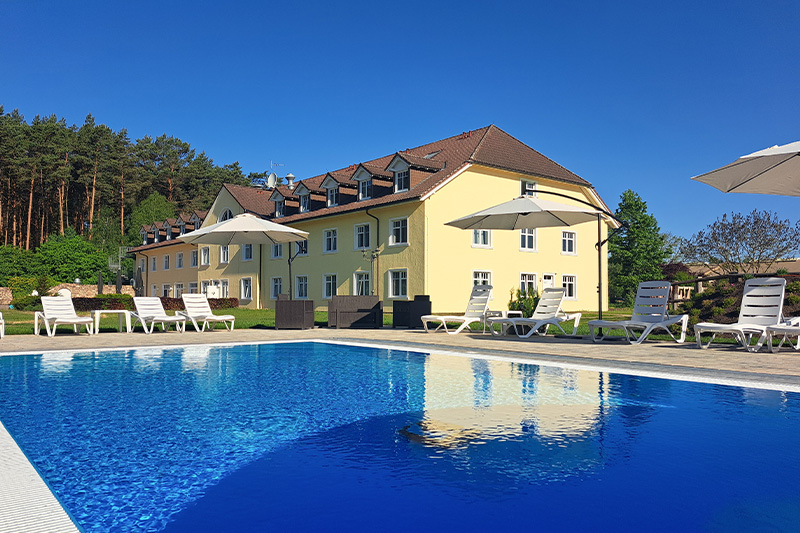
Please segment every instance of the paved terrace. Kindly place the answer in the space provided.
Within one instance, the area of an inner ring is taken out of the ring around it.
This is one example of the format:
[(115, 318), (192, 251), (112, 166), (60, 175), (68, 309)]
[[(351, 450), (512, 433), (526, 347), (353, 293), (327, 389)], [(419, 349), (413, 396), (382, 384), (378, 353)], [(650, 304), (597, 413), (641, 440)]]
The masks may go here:
[[(258, 329), (198, 333), (156, 332), (150, 335), (139, 332), (130, 334), (105, 332), (95, 336), (70, 334), (67, 330), (54, 337), (23, 335), (7, 336), (0, 343), (0, 356), (15, 353), (39, 353), (50, 350), (85, 350), (151, 346), (223, 343), (247, 343), (313, 339), (376, 344), (422, 351), (443, 351), (528, 359), (532, 362), (655, 376), (666, 375), (673, 378), (800, 391), (800, 354), (788, 348), (775, 355), (765, 350), (754, 355), (729, 344), (703, 351), (692, 344), (679, 345), (673, 342), (650, 342), (637, 346), (617, 341), (595, 344), (588, 340), (549, 337), (525, 339), (478, 334), (449, 335), (439, 332), (428, 334), (421, 330), (382, 329), (370, 330), (318, 328), (306, 331)], [(0, 423), (0, 530), (25, 532), (44, 531), (77, 531), (66, 514)]]

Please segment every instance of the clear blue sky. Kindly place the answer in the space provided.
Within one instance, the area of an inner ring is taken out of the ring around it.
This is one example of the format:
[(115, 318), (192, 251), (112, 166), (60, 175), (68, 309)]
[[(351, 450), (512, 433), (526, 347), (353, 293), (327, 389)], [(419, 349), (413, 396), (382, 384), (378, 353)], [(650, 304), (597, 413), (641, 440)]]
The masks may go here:
[(800, 2), (794, 0), (761, 1), (473, 2), (384, 2), (139, 1), (135, 2), (0, 0), (0, 103), (7, 112), (17, 107), (29, 121), (37, 114), (61, 116), (80, 125), (88, 112), (115, 130), (127, 128), (131, 139), (165, 133), (183, 139), (221, 164), (239, 161), (245, 172), (268, 170), (271, 160), (285, 165), (276, 171), (304, 178), (493, 123), (588, 180), (613, 209), (627, 187), (641, 195), (665, 232), (688, 236), (727, 212), (768, 208), (796, 221), (800, 198), (725, 194), (688, 178), (728, 163), (743, 154), (800, 139)]

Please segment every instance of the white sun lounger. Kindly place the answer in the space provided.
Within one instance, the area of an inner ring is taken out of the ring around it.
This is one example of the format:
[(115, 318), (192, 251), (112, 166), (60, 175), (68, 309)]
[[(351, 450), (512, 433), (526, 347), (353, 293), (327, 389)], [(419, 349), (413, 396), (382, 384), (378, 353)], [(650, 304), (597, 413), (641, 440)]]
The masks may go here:
[(184, 312), (177, 312), (190, 320), (198, 332), (203, 332), (207, 326), (213, 330), (216, 323), (222, 322), (228, 331), (232, 331), (234, 327), (235, 316), (231, 315), (217, 315), (212, 312), (210, 305), (206, 296), (202, 294), (181, 294), (185, 308)]
[(90, 316), (84, 317), (76, 314), (71, 297), (63, 296), (41, 296), (43, 311), (37, 311), (34, 316), (34, 334), (39, 336), (41, 328), (41, 323), (43, 323), (48, 336), (54, 336), (58, 325), (72, 325), (75, 332), (78, 333), (81, 325), (85, 326), (87, 331), (91, 335), (93, 332), (94, 319)]
[[(562, 333), (567, 334), (561, 326), (562, 322), (573, 320), (573, 335), (575, 335), (582, 313), (575, 313), (567, 314), (561, 310), (565, 292), (564, 288), (548, 288), (543, 291), (531, 318), (510, 317), (490, 318), (487, 322), (492, 333), (502, 335), (509, 330), (513, 330), (519, 338), (528, 338), (534, 335), (545, 335), (551, 325), (557, 327)], [(499, 333), (494, 330), (494, 325), (499, 325), (500, 329)]]
[[(457, 334), (466, 328), (471, 324), (479, 322), (485, 324), (486, 316), (492, 289), (492, 285), (475, 285), (472, 290), (470, 298), (464, 315), (425, 315), (420, 318), (426, 332), (431, 332), (427, 323), (434, 323), (439, 322), (439, 324), (433, 331), (443, 328), (446, 333), (451, 334)], [(456, 330), (449, 330), (447, 326), (447, 322), (459, 324)]]
[[(750, 351), (757, 352), (767, 339), (767, 327), (772, 326), (778, 326), (782, 321), (782, 311), (786, 282), (785, 278), (750, 278), (745, 283), (739, 317), (737, 323), (725, 324), (706, 322), (699, 323), (694, 326), (696, 340), (698, 348), (707, 349), (717, 334), (730, 334), (744, 347)], [(703, 343), (701, 337), (705, 332), (711, 335), (707, 343)], [(758, 335), (757, 343), (752, 346), (752, 339)]]
[[(181, 315), (167, 315), (164, 309), (160, 298), (156, 297), (134, 297), (134, 303), (136, 311), (130, 314), (137, 321), (141, 323), (146, 334), (152, 333), (155, 324), (159, 323), (163, 331), (167, 331), (170, 324), (174, 324), (178, 332), (183, 333), (185, 330), (186, 317)], [(136, 322), (132, 324), (135, 326)]]
[[(623, 330), (627, 339), (630, 344), (638, 344), (644, 341), (654, 330), (663, 329), (678, 343), (684, 343), (688, 322), (688, 315), (669, 316), (668, 311), (668, 304), (670, 288), (670, 283), (666, 281), (647, 281), (639, 284), (637, 290), (632, 317), (630, 320), (615, 321), (603, 320), (593, 320), (588, 323), (593, 342), (599, 342), (606, 339), (610, 330)], [(680, 338), (676, 338), (670, 330), (669, 326), (681, 323)], [(595, 329), (607, 331), (599, 336), (595, 333)]]

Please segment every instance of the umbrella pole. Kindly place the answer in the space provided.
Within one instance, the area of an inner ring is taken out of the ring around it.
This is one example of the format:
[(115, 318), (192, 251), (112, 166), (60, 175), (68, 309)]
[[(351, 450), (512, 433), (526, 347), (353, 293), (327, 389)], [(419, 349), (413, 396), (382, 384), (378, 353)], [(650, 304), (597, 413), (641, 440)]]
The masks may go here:
[(597, 288), (598, 294), (598, 319), (602, 321), (602, 286), (602, 271), (603, 273), (602, 264), (602, 225), (601, 214), (597, 213), (598, 229), (598, 239), (597, 243), (598, 257), (598, 284)]

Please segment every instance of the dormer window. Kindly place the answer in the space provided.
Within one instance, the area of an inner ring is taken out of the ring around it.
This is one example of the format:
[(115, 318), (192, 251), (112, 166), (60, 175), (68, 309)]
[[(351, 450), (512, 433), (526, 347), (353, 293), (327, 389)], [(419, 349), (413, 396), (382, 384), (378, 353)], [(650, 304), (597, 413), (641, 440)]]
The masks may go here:
[(303, 194), (299, 196), (299, 202), (300, 212), (306, 212), (309, 210), (310, 202), (310, 194)]
[(186, 232), (186, 228), (185, 224), (181, 224), (179, 227), (179, 235), (184, 235)]
[(284, 200), (280, 200), (275, 202), (275, 213), (276, 217), (280, 217), (284, 216), (285, 208), (285, 202)]
[(524, 180), (521, 180), (521, 196), (536, 196), (537, 185), (536, 182)]
[(147, 241), (147, 232), (143, 231), (139, 233), (142, 235), (143, 240), (142, 245), (144, 245), (148, 244)]
[(228, 220), (232, 218), (233, 218), (233, 214), (231, 210), (227, 208), (226, 208), (221, 215), (218, 220), (218, 222), (220, 222)]
[(153, 242), (155, 243), (159, 242), (160, 232), (156, 227), (153, 232), (154, 237)]
[(410, 173), (408, 169), (400, 171), (395, 172), (395, 183), (394, 192), (400, 192), (409, 190), (410, 184)]
[(339, 191), (338, 187), (334, 187), (327, 189), (327, 206), (330, 207), (338, 205), (339, 201)]
[(165, 231), (165, 236), (167, 241), (171, 239), (171, 232), (172, 234), (171, 228), (167, 228)]
[(366, 179), (359, 181), (358, 186), (358, 199), (363, 200), (371, 198), (372, 194), (372, 179)]

